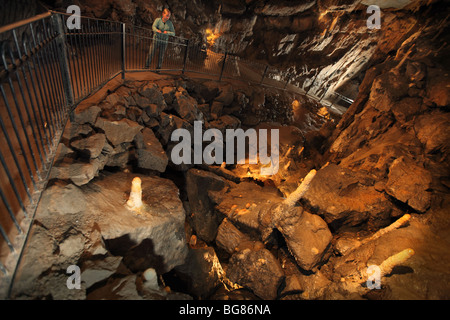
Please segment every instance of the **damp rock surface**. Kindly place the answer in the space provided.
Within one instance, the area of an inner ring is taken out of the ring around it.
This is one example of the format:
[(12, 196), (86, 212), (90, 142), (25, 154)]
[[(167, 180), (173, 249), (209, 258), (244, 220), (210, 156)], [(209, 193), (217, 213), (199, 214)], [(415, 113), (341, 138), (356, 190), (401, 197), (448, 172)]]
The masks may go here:
[[(50, 269), (57, 267), (65, 270), (71, 265), (76, 265), (81, 268), (82, 287), (85, 291), (95, 284), (107, 280), (111, 275), (119, 273), (142, 272), (151, 267), (162, 273), (172, 270), (175, 266), (183, 264), (188, 253), (184, 232), (185, 211), (178, 196), (179, 190), (170, 180), (149, 176), (142, 176), (142, 196), (145, 207), (141, 212), (134, 212), (125, 206), (134, 175), (125, 173), (103, 174), (93, 182), (80, 188), (71, 184), (58, 183), (46, 190), (37, 212), (38, 216), (23, 262), (23, 267), (19, 274), (16, 294), (42, 297), (49, 294), (45, 284), (56, 276)], [(61, 297), (71, 296), (71, 292), (66, 285), (66, 281), (62, 281), (52, 289)], [(51, 251), (46, 254), (36, 248), (39, 242)], [(122, 298), (132, 299), (122, 292)], [(39, 270), (31, 265), (40, 266)]]

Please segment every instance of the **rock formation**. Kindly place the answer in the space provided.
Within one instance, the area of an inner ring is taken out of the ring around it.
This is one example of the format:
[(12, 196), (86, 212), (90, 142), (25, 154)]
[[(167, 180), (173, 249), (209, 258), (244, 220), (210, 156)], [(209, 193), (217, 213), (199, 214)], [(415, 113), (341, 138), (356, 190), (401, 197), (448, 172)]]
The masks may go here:
[[(16, 298), (91, 299), (101, 297), (124, 299), (214, 298), (311, 299), (391, 299), (408, 298), (447, 299), (449, 295), (448, 245), (449, 135), (448, 25), (444, 1), (405, 1), (404, 5), (394, 7), (393, 1), (384, 1), (382, 29), (367, 31), (367, 1), (299, 1), (276, 3), (265, 1), (196, 1), (192, 6), (177, 1), (155, 2), (106, 0), (96, 5), (83, 4), (84, 13), (148, 26), (166, 4), (174, 11), (174, 22), (183, 26), (182, 36), (206, 35), (206, 29), (211, 29), (240, 56), (290, 68), (297, 84), (305, 90), (330, 100), (334, 91), (345, 93), (355, 100), (342, 117), (307, 97), (275, 89), (176, 76), (147, 74), (144, 80), (128, 79), (105, 88), (92, 99), (85, 100), (75, 109), (63, 135), (47, 188), (43, 195), (12, 294)], [(169, 158), (175, 143), (170, 139), (174, 130), (182, 128), (192, 132), (195, 120), (202, 120), (204, 129), (277, 128), (280, 133), (280, 171), (270, 178), (261, 176), (259, 164), (176, 165)], [(142, 181), (142, 200), (146, 208), (138, 213), (126, 208), (131, 182), (137, 175)], [(378, 292), (363, 286), (369, 265), (383, 266), (385, 274)], [(82, 289), (76, 291), (66, 288), (66, 270), (72, 264), (81, 268)], [(317, 173), (301, 197), (290, 198), (311, 170)], [(400, 225), (406, 213), (410, 219), (399, 228), (383, 229), (392, 224)], [(396, 266), (391, 256), (403, 251)]]

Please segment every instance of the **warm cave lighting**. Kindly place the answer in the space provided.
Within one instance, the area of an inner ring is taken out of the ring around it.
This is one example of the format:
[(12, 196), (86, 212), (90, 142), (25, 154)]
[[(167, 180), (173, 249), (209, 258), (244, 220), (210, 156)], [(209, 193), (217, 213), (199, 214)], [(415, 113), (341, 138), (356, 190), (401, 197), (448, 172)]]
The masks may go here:
[(220, 37), (220, 34), (216, 33), (212, 30), (208, 28), (206, 31), (207, 41), (210, 46), (213, 46), (216, 40), (216, 39)]
[(129, 199), (126, 204), (129, 209), (134, 211), (137, 212), (141, 212), (142, 208), (143, 208), (142, 195), (141, 179), (139, 177), (135, 177), (132, 181), (132, 183), (130, 195)]
[(319, 20), (323, 19), (323, 17), (330, 11), (325, 10), (324, 12), (320, 13), (318, 20), (319, 18)]
[(387, 275), (391, 273), (395, 266), (403, 264), (405, 261), (412, 257), (415, 253), (414, 249), (408, 248), (394, 255), (383, 261), (381, 265), (380, 264), (381, 274), (383, 275)]

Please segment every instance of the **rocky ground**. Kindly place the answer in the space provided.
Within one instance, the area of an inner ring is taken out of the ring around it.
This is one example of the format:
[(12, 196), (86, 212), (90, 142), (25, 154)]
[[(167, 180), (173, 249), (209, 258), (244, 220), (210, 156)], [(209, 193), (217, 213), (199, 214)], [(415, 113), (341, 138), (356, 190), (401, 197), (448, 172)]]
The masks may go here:
[[(215, 127), (225, 133), (225, 129), (246, 128), (250, 126), (269, 126), (280, 129), (281, 150), (286, 153), (289, 148), (296, 153), (301, 150), (307, 132), (336, 117), (324, 112), (317, 103), (281, 90), (253, 87), (209, 80), (191, 80), (174, 76), (148, 73), (124, 82), (115, 79), (93, 96), (82, 102), (74, 111), (65, 129), (50, 176), (50, 182), (42, 197), (14, 289), (13, 298), (93, 299), (100, 298), (208, 298), (224, 283), (232, 283), (226, 276), (215, 251), (222, 250), (215, 242), (224, 218), (228, 213), (230, 204), (241, 184), (254, 188), (261, 188), (248, 173), (249, 166), (231, 165), (227, 167), (186, 164), (176, 165), (171, 161), (170, 152), (176, 143), (171, 141), (171, 133), (178, 128), (184, 128), (192, 133), (194, 120), (204, 121), (203, 130)], [(161, 290), (142, 292), (142, 273), (151, 267), (160, 277), (160, 286), (168, 278), (166, 286), (189, 286), (180, 293)], [(141, 177), (145, 210), (137, 215), (124, 206), (129, 197), (131, 181), (135, 176)], [(293, 170), (298, 164), (286, 165), (287, 160), (283, 158), (279, 175), (274, 179), (285, 193), (296, 187), (298, 174), (287, 178), (287, 170)], [(67, 290), (65, 271), (71, 264), (81, 267), (82, 290)], [(279, 200), (284, 193), (269, 185), (274, 200)], [(267, 192), (260, 189), (260, 200), (266, 202)], [(202, 279), (212, 270), (218, 273), (211, 279)], [(173, 277), (185, 277), (172, 285)], [(251, 167), (258, 177), (258, 164)], [(142, 80), (144, 76), (153, 80)], [(230, 187), (228, 194), (223, 192)]]
[[(369, 97), (360, 121), (353, 122), (344, 129), (341, 124), (353, 113), (351, 108), (335, 130), (339, 116), (326, 112), (316, 103), (283, 91), (208, 80), (191, 80), (176, 76), (147, 73), (129, 77), (125, 82), (114, 80), (94, 96), (82, 102), (75, 110), (64, 132), (49, 184), (43, 195), (12, 293), (15, 299), (369, 299), (447, 299), (449, 294), (448, 251), (448, 197), (445, 174), (447, 147), (445, 114), (436, 107), (421, 116), (441, 115), (433, 123), (435, 140), (427, 139), (428, 149), (403, 148), (405, 141), (414, 142), (416, 138), (387, 134), (391, 129), (410, 134), (401, 113), (390, 128), (374, 136), (382, 142), (363, 144), (346, 137), (348, 131), (364, 127), (364, 132), (351, 136), (371, 141), (363, 115), (371, 110)], [(280, 169), (275, 176), (260, 176), (260, 165), (174, 165), (169, 154), (174, 145), (169, 138), (177, 127), (192, 131), (194, 120), (204, 120), (204, 129), (275, 128), (280, 129)], [(367, 265), (378, 265), (391, 256), (407, 248), (414, 249), (415, 255), (383, 276), (380, 290), (367, 289)], [(134, 212), (126, 207), (132, 178), (141, 177), (145, 211)], [(288, 207), (284, 202), (313, 168), (318, 172), (299, 201)], [(365, 241), (376, 231), (387, 226), (405, 213), (411, 213), (412, 217), (406, 225), (372, 241)], [(79, 265), (81, 273), (81, 290), (67, 289), (69, 265)], [(417, 121), (417, 138), (426, 134), (429, 123)], [(412, 157), (414, 150), (420, 150), (423, 163)], [(146, 280), (149, 272), (157, 275), (157, 282)], [(384, 86), (382, 73), (374, 85)], [(358, 144), (359, 148), (350, 149), (349, 142)]]

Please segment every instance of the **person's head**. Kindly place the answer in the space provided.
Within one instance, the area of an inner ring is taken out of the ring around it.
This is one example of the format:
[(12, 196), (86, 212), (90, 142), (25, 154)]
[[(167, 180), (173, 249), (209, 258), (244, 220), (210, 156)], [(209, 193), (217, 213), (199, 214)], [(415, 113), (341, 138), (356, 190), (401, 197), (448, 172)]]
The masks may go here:
[(165, 8), (162, 13), (162, 19), (164, 23), (168, 20), (170, 19), (171, 13), (169, 9)]

